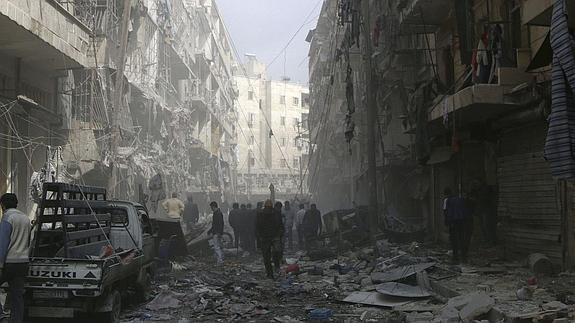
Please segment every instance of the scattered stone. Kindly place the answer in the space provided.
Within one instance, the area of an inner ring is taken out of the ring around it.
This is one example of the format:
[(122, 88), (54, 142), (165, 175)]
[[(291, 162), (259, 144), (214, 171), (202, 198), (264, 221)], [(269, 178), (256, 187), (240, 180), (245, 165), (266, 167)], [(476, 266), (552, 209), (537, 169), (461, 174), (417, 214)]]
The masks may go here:
[(425, 312), (421, 313), (414, 312), (406, 315), (406, 323), (422, 323), (431, 322), (434, 318), (434, 317), (433, 313), (429, 312)]
[(163, 290), (151, 301), (146, 305), (146, 308), (153, 311), (157, 310), (166, 309), (174, 309), (178, 308), (182, 306), (181, 301), (177, 298), (173, 292), (167, 290)]
[(524, 286), (526, 287), (522, 287), (516, 291), (516, 295), (518, 300), (522, 300), (524, 301), (531, 300), (533, 297), (533, 290), (528, 287)]
[(561, 302), (557, 301), (553, 301), (545, 304), (544, 303), (542, 307), (544, 310), (551, 311), (555, 311), (555, 310), (559, 311), (567, 309), (568, 307), (567, 305)]
[(372, 281), (370, 277), (366, 277), (362, 279), (361, 280), (360, 285), (363, 287), (367, 287), (373, 285)]
[(469, 301), (467, 305), (461, 309), (459, 313), (461, 318), (465, 322), (469, 322), (473, 319), (481, 315), (488, 313), (495, 304), (495, 300), (487, 295), (482, 293), (477, 294), (473, 294), (469, 295)]
[(554, 319), (552, 323), (567, 323), (572, 321), (568, 318), (556, 318), (558, 319)]
[(455, 308), (448, 305), (441, 310), (439, 314), (439, 320), (443, 323), (459, 323), (460, 321), (459, 315), (459, 311)]
[(388, 241), (386, 240), (380, 240), (376, 242), (376, 248), (377, 252), (380, 257), (385, 257), (390, 251), (390, 245)]

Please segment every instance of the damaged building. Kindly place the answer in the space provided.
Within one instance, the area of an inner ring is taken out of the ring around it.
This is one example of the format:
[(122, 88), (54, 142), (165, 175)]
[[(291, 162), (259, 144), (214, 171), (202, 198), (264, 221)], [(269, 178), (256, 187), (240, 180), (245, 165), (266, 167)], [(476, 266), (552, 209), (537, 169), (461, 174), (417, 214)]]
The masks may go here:
[(200, 205), (206, 207), (209, 200), (228, 201), (235, 198), (236, 136), (235, 90), (232, 70), (236, 65), (230, 39), (214, 0), (142, 0), (125, 2), (108, 0), (64, 1), (45, 0), (32, 2), (8, 0), (0, 4), (1, 43), (0, 84), (1, 105), (0, 114), (0, 193), (13, 192), (30, 199), (22, 199), (28, 210), (32, 210), (42, 182), (55, 180), (65, 182), (107, 187), (114, 197), (149, 203), (152, 209), (157, 208), (157, 201), (174, 192), (184, 195), (193, 192)]
[(281, 80), (268, 79), (266, 75), (266, 66), (253, 55), (248, 54), (243, 68), (238, 68), (234, 77), (237, 85), (239, 97), (237, 103), (239, 132), (238, 137), (238, 192), (239, 200), (265, 200), (270, 193), (269, 185), (273, 183), (276, 198), (286, 200), (296, 197), (307, 198), (308, 157), (309, 133), (308, 129), (309, 97), (308, 87), (292, 81), (286, 77)]
[[(550, 29), (553, 1), (417, 1), (370, 1), (371, 16), (363, 17), (360, 1), (324, 1), (317, 27), (310, 32), (310, 123), (320, 125), (310, 131), (312, 168), (309, 184), (312, 193), (320, 206), (327, 210), (368, 204), (368, 96), (376, 97), (375, 149), (380, 226), (414, 231), (423, 230), (437, 241), (447, 241), (448, 231), (444, 224), (442, 204), (444, 188), (449, 187), (459, 195), (474, 200), (480, 207), (475, 231), (480, 240), (501, 245), (509, 257), (537, 252), (545, 253), (556, 264), (571, 268), (574, 262), (575, 240), (572, 235), (574, 190), (572, 183), (554, 175), (544, 153), (551, 103), (551, 64)], [(366, 38), (371, 45), (370, 54), (373, 76), (371, 81), (366, 58)], [(573, 4), (568, 0), (569, 25), (573, 25)], [(367, 92), (369, 82), (373, 82), (375, 91)]]

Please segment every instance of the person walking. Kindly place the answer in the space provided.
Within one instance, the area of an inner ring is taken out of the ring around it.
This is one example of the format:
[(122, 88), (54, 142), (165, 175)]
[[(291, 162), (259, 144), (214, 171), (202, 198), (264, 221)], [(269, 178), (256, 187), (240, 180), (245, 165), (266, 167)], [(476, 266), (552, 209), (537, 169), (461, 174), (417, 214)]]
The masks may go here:
[(299, 204), (299, 209), (296, 214), (296, 227), (298, 238), (298, 246), (301, 250), (302, 249), (304, 245), (304, 232), (303, 221), (306, 213), (305, 206), (304, 204)]
[(184, 207), (183, 219), (187, 226), (191, 226), (197, 224), (199, 220), (199, 210), (198, 205), (193, 201), (193, 197), (190, 193), (187, 197), (187, 200)]
[(182, 201), (178, 198), (178, 194), (174, 192), (171, 198), (164, 201), (162, 204), (163, 207), (166, 212), (168, 218), (172, 219), (181, 220), (182, 214), (185, 208), (185, 207)]
[(274, 280), (274, 269), (279, 272), (281, 257), (281, 238), (283, 234), (283, 225), (281, 220), (281, 216), (274, 207), (271, 200), (266, 200), (264, 204), (264, 208), (258, 212), (256, 220), (256, 235), (259, 249), (261, 250), (267, 277)]
[(283, 215), (284, 221), (285, 232), (284, 239), (284, 245), (288, 245), (286, 246), (290, 249), (294, 248), (293, 247), (293, 229), (295, 217), (295, 211), (291, 206), (290, 202), (289, 201), (285, 201), (283, 210), (284, 216)]
[(229, 212), (228, 221), (233, 230), (234, 234), (234, 239), (235, 245), (234, 243), (236, 250), (239, 246), (241, 237), (241, 228), (240, 221), (242, 221), (241, 217), (242, 215), (238, 203), (233, 203), (232, 208), (233, 209)]
[(317, 209), (316, 204), (311, 204), (309, 210), (307, 210), (304, 216), (303, 223), (304, 232), (306, 248), (311, 248), (321, 234), (322, 228), (322, 220), (320, 211)]
[(209, 204), (213, 213), (212, 221), (212, 225), (211, 229), (207, 233), (211, 238), (210, 243), (214, 251), (215, 256), (217, 265), (223, 265), (224, 257), (223, 253), (222, 246), (221, 238), (224, 232), (224, 220), (223, 215), (221, 211), (218, 206), (217, 202), (213, 201)]
[(245, 226), (247, 250), (251, 252), (256, 252), (256, 242), (255, 223), (257, 214), (257, 210), (253, 209), (251, 203), (247, 203), (244, 221), (244, 226)]
[(466, 200), (462, 197), (454, 195), (450, 188), (445, 188), (444, 193), (443, 210), (445, 219), (444, 222), (449, 229), (450, 242), (452, 247), (452, 255), (454, 263), (465, 262), (467, 261), (468, 251), (471, 238), (473, 223), (472, 213)]
[[(17, 195), (10, 193), (6, 193), (0, 197), (0, 205), (2, 210), (3, 216), (0, 222), (0, 284), (8, 283), (8, 295), (11, 302), (10, 323), (19, 323), (23, 322), (24, 316), (24, 291), (25, 280), (28, 273), (29, 259), (29, 253), (31, 226), (29, 219), (26, 215), (17, 209), (18, 203)], [(0, 306), (0, 315), (2, 312), (2, 306)]]

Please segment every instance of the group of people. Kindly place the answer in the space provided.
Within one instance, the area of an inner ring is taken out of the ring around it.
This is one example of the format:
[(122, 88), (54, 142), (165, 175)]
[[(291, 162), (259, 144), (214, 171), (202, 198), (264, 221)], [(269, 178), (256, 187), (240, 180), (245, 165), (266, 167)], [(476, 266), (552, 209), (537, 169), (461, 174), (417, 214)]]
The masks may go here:
[[(294, 245), (294, 233), (297, 232), (298, 242), (299, 247), (309, 246), (321, 235), (322, 225), (321, 214), (315, 204), (311, 204), (309, 209), (306, 209), (304, 204), (300, 204), (297, 212), (291, 205), (290, 201), (272, 203), (271, 199), (264, 202), (258, 202), (255, 209), (251, 203), (243, 204), (233, 203), (232, 208), (229, 212), (228, 221), (233, 230), (235, 248), (240, 247), (244, 250), (254, 252), (258, 249), (262, 252), (266, 273), (269, 278), (274, 278), (274, 273), (279, 270), (283, 257), (285, 247), (292, 249)], [(210, 204), (213, 212), (212, 228), (207, 232), (214, 238), (210, 241), (215, 252), (216, 260), (220, 265), (223, 261), (223, 256), (221, 248), (221, 234), (223, 234), (224, 226), (223, 214), (215, 201)]]

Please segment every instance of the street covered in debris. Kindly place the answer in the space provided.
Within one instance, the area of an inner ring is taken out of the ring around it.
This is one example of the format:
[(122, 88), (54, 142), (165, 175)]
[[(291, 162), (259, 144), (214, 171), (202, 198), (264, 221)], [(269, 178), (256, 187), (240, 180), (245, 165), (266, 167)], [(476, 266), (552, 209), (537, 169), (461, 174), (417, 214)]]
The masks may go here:
[(492, 248), (473, 253), (469, 265), (451, 265), (449, 254), (445, 249), (419, 243), (395, 244), (380, 239), (375, 247), (346, 248), (338, 250), (335, 245), (328, 245), (311, 253), (297, 252), (286, 254), (286, 263), (282, 267), (283, 273), (275, 280), (265, 279), (264, 267), (259, 257), (230, 249), (226, 250), (225, 266), (213, 268), (215, 263), (212, 257), (186, 257), (171, 263), (171, 269), (159, 270), (148, 302), (131, 307), (122, 314), (122, 322), (168, 321), (173, 322), (224, 321), (293, 322), (323, 320), (354, 322), (362, 321), (381, 322), (568, 322), (575, 320), (575, 291), (572, 287), (575, 282), (575, 275), (568, 273), (555, 273), (545, 264), (536, 265), (537, 273), (523, 261), (512, 262), (501, 258), (501, 253)]
[(0, 323), (45, 322), (135, 323), (140, 322), (227, 322), (550, 323), (575, 322), (575, 0), (0, 0)]

